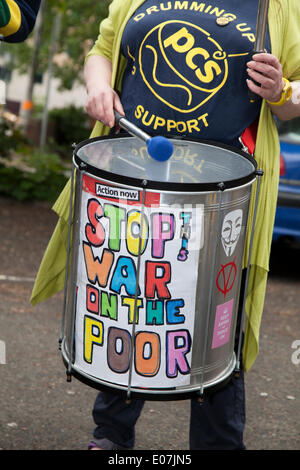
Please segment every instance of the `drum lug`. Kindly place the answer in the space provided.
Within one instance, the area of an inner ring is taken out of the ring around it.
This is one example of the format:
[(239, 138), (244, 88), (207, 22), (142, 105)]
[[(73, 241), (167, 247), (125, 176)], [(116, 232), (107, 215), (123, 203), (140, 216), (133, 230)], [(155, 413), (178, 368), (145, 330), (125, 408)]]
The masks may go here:
[(249, 149), (248, 148), (244, 143), (241, 137), (239, 137), (239, 141), (241, 145), (241, 150), (246, 153), (250, 155)]
[(79, 169), (83, 171), (87, 168), (87, 164), (83, 162), (80, 162), (79, 167)]
[(71, 382), (72, 380), (72, 375), (70, 371), (68, 369), (66, 372), (67, 378), (67, 382)]
[(204, 403), (204, 393), (202, 392), (198, 394), (198, 396), (197, 400), (200, 406), (201, 405)]

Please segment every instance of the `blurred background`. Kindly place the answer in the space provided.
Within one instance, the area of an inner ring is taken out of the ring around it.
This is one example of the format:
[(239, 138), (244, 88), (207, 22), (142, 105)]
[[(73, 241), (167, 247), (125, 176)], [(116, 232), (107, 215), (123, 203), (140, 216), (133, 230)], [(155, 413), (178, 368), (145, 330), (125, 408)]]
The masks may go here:
[[(73, 142), (80, 142), (88, 137), (93, 124), (85, 111), (85, 91), (82, 80), (83, 63), (86, 54), (99, 34), (99, 21), (107, 15), (109, 1), (94, 2), (90, 0), (73, 0), (71, 9), (67, 0), (49, 1), (42, 0), (34, 30), (26, 41), (21, 43), (7, 43), (3, 41), (0, 45), (0, 79), (5, 82), (5, 105), (1, 106), (0, 123), (0, 194), (8, 194), (20, 200), (26, 200), (34, 198), (53, 201), (63, 186), (68, 174), (71, 146)], [(36, 187), (37, 181), (41, 183), (47, 179), (49, 187), (45, 190)]]

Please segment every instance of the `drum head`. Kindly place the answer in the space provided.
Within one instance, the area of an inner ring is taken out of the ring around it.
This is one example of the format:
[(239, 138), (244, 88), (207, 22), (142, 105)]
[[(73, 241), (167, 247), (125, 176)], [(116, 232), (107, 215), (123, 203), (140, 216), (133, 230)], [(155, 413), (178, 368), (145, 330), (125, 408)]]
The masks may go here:
[(214, 191), (220, 189), (220, 182), (223, 189), (240, 186), (253, 180), (257, 168), (255, 160), (246, 153), (228, 146), (206, 141), (195, 141), (188, 139), (172, 139), (174, 151), (170, 159), (164, 162), (156, 161), (148, 155), (146, 143), (137, 138), (123, 134), (115, 137), (105, 137), (87, 140), (78, 145), (74, 151), (74, 159), (77, 166), (91, 174), (112, 181), (140, 187), (146, 184), (148, 188), (175, 192)]

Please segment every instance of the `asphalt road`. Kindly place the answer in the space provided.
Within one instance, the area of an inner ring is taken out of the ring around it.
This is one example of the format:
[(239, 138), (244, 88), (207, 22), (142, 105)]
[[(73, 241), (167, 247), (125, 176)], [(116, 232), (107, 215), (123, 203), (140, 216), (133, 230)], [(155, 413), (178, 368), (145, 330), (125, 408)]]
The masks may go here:
[[(94, 426), (91, 413), (96, 391), (74, 379), (68, 384), (58, 345), (63, 295), (59, 293), (49, 300), (35, 307), (30, 306), (29, 300), (34, 278), (43, 253), (56, 222), (56, 217), (47, 204), (24, 204), (0, 198), (0, 345), (6, 345), (5, 364), (0, 364), (0, 450), (85, 450), (91, 437)], [(255, 365), (246, 376), (247, 392), (247, 422), (245, 434), (245, 443), (248, 450), (295, 450), (300, 448), (300, 363), (300, 354), (293, 347), (300, 338), (300, 248), (277, 245), (272, 250), (271, 267), (261, 333), (261, 349)], [(170, 402), (147, 402), (136, 429), (136, 450), (188, 450), (189, 401)]]

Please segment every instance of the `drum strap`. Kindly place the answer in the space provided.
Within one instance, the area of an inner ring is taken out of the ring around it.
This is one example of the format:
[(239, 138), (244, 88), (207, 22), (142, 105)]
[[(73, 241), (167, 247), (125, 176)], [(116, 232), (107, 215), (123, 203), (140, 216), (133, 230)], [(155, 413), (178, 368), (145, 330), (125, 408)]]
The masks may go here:
[(244, 130), (242, 134), (240, 139), (242, 144), (244, 148), (244, 150), (248, 151), (249, 154), (253, 156), (256, 142), (258, 125), (258, 120), (255, 120), (249, 127)]

